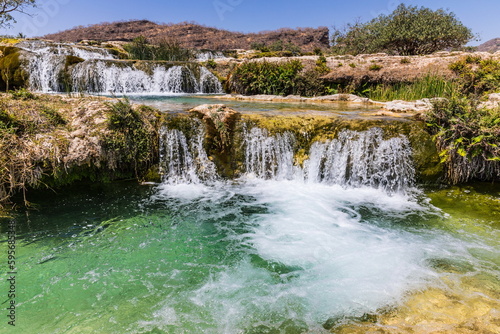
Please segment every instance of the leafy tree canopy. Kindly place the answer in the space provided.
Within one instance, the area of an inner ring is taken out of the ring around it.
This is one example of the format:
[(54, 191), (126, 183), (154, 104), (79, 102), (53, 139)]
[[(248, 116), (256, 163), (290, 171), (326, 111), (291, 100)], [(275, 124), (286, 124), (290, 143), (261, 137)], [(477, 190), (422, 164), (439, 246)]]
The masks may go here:
[(15, 12), (25, 13), (25, 9), (31, 6), (35, 6), (35, 0), (0, 0), (0, 27), (4, 27), (9, 26), (10, 22), (16, 22), (12, 14)]
[(332, 38), (332, 47), (335, 52), (352, 54), (385, 52), (402, 55), (417, 55), (428, 54), (448, 48), (457, 48), (463, 46), (474, 37), (470, 29), (464, 26), (456, 17), (454, 13), (439, 9), (435, 11), (428, 8), (400, 4), (390, 15), (381, 15), (366, 23), (357, 22), (353, 24), (349, 24), (343, 29), (335, 29)]

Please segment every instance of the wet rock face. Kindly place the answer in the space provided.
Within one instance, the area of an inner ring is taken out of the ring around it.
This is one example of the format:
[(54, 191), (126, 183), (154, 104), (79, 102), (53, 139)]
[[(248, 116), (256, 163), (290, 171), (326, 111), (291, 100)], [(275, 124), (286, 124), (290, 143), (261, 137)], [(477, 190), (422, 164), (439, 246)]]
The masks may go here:
[(201, 120), (205, 125), (205, 147), (209, 156), (213, 159), (218, 168), (225, 176), (230, 177), (234, 176), (234, 168), (235, 170), (233, 155), (234, 157), (234, 131), (236, 123), (240, 118), (241, 114), (222, 104), (204, 104), (190, 110), (191, 113)]

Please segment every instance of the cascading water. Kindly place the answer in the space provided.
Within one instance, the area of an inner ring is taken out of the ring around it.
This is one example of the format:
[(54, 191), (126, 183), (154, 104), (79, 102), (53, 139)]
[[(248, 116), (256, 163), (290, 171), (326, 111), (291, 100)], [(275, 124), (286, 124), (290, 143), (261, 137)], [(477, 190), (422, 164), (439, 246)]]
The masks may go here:
[(245, 166), (247, 174), (252, 174), (265, 179), (281, 179), (304, 178), (307, 182), (316, 183), (335, 184), (351, 187), (360, 187), (365, 186), (383, 189), (390, 192), (400, 192), (412, 185), (414, 181), (415, 171), (412, 160), (412, 153), (408, 139), (402, 135), (397, 137), (384, 140), (382, 128), (373, 128), (363, 132), (344, 130), (338, 134), (338, 138), (330, 141), (313, 143), (310, 149), (309, 158), (304, 163), (304, 170), (294, 165), (294, 136), (290, 133), (278, 134), (270, 137), (265, 129), (253, 128), (245, 134), (246, 152)]
[(213, 51), (201, 51), (196, 55), (196, 59), (199, 61), (207, 61), (213, 59), (224, 59), (228, 58), (221, 52)]
[(74, 56), (85, 60), (94, 59), (105, 59), (110, 60), (114, 58), (107, 50), (88, 46), (79, 46), (72, 44), (65, 44), (61, 43), (57, 44), (40, 41), (26, 41), (18, 44), (16, 46), (29, 52), (27, 70), (30, 75), (29, 78), (30, 89), (35, 91), (46, 92), (58, 92), (63, 90), (63, 85), (61, 81), (61, 76), (62, 72), (65, 68), (67, 56)]
[(154, 67), (151, 74), (127, 65), (119, 63), (112, 63), (97, 60), (93, 61), (87, 61), (76, 65), (72, 71), (73, 90), (78, 92), (101, 93), (140, 94), (163, 94), (168, 93), (172, 94), (185, 93), (218, 93), (222, 92), (222, 86), (215, 76), (204, 67), (200, 67), (200, 75), (198, 80), (189, 67), (177, 65), (168, 68), (164, 65), (158, 65)]
[(189, 144), (184, 133), (176, 129), (169, 129), (165, 127), (160, 130), (160, 173), (165, 183), (170, 184), (192, 183), (196, 184), (202, 181), (214, 181), (217, 177), (216, 168), (213, 162), (208, 159), (206, 152), (203, 147), (203, 142), (205, 135), (204, 128), (201, 123), (197, 126), (193, 140)]
[(246, 173), (254, 175), (260, 178), (277, 180), (290, 179), (294, 177), (294, 138), (292, 134), (287, 132), (273, 136), (269, 136), (268, 131), (255, 127), (248, 131), (244, 135), (244, 141), (246, 146), (245, 161)]
[[(268, 130), (255, 127), (243, 132), (245, 176), (269, 180), (301, 180), (308, 183), (319, 183), (354, 188), (364, 187), (379, 188), (389, 193), (403, 193), (407, 189), (414, 185), (415, 173), (412, 157), (412, 151), (408, 139), (402, 135), (387, 139), (383, 139), (383, 129), (374, 128), (361, 132), (342, 130), (334, 140), (313, 143), (302, 168), (294, 162), (294, 154), (298, 149), (294, 135), (289, 132), (269, 136)], [(209, 174), (216, 177), (216, 166), (208, 159), (202, 143), (204, 135), (199, 123), (198, 135), (189, 148), (183, 133), (177, 130), (165, 130), (161, 144), (163, 165), (176, 167), (166, 167), (167, 180), (198, 182), (199, 170), (204, 172), (202, 179), (210, 179)], [(198, 166), (205, 167), (196, 167), (193, 158), (196, 154)]]
[[(496, 212), (500, 212), (497, 192), (470, 195), (462, 187), (430, 194), (444, 203), (443, 212), (430, 205), (425, 192), (404, 191), (413, 184), (414, 173), (408, 140), (403, 135), (384, 139), (382, 129), (374, 128), (360, 132), (342, 130), (333, 140), (313, 143), (309, 149), (300, 146), (301, 138), (289, 132), (277, 134), (255, 127), (234, 134), (243, 138), (233, 138), (235, 163), (242, 177), (228, 182), (218, 178), (214, 162), (220, 159), (207, 156), (205, 138), (218, 138), (207, 120), (170, 120), (160, 134), (160, 170), (164, 181), (159, 185), (138, 185), (134, 182), (82, 185), (55, 193), (43, 193), (37, 201), (40, 210), (12, 214), (17, 227), (16, 244), (23, 261), (15, 262), (23, 279), (17, 282), (19, 288), (17, 329), (24, 333), (199, 333), (220, 334), (370, 332), (383, 330), (391, 333), (432, 331), (459, 332), (466, 326), (487, 333), (498, 332), (498, 246), (499, 234)], [(301, 148), (300, 157), (308, 157), (302, 168), (293, 160)], [(8, 234), (3, 228), (0, 242), (7, 246)], [(4, 279), (3, 290), (8, 291), (10, 283)]]
[(324, 143), (318, 142), (314, 143), (310, 150), (310, 158), (305, 164), (305, 174), (309, 182), (320, 182), (330, 184), (336, 184), (353, 187), (367, 186), (384, 189), (391, 192), (399, 192), (413, 185), (415, 172), (412, 160), (412, 153), (408, 139), (402, 135), (384, 140), (382, 128), (373, 128), (363, 132), (344, 130), (338, 134), (338, 138)]
[[(74, 92), (96, 93), (107, 94), (168, 94), (191, 93), (222, 93), (223, 89), (218, 79), (206, 68), (197, 64), (185, 65), (169, 65), (163, 62), (155, 62), (149, 72), (138, 68), (132, 63), (116, 60), (107, 50), (94, 47), (86, 47), (70, 44), (51, 44), (43, 42), (24, 42), (17, 46), (27, 51), (27, 71), (30, 75), (29, 80), (31, 90), (43, 92), (58, 92), (70, 89)], [(82, 59), (70, 70), (67, 65), (67, 56), (73, 56)], [(64, 78), (69, 75), (69, 80)], [(199, 72), (196, 76), (194, 72)]]

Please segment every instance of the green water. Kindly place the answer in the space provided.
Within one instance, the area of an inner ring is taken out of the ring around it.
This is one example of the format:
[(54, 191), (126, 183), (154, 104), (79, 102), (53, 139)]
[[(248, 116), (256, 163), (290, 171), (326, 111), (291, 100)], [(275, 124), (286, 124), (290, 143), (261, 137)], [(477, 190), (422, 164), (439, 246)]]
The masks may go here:
[[(37, 205), (35, 210), (19, 210), (12, 220), (1, 220), (2, 277), (6, 277), (7, 223), (15, 220), (17, 232), (16, 265), (16, 328), (9, 326), (3, 311), (0, 333), (275, 333), (326, 332), (322, 325), (332, 317), (354, 317), (381, 312), (386, 308), (401, 305), (409, 292), (441, 286), (443, 277), (455, 277), (472, 280), (481, 294), (494, 301), (500, 298), (499, 270), (500, 266), (500, 189), (495, 185), (483, 185), (427, 191), (406, 196), (389, 196), (375, 189), (352, 189), (293, 181), (240, 180), (236, 182), (208, 185), (139, 185), (127, 182), (73, 187), (58, 193), (31, 193), (30, 198)], [(5, 300), (8, 287), (3, 279), (0, 289)]]
[(380, 107), (369, 105), (363, 105), (343, 102), (333, 103), (282, 102), (250, 101), (241, 101), (222, 99), (218, 99), (214, 96), (208, 97), (201, 95), (181, 95), (177, 96), (132, 96), (130, 101), (140, 104), (148, 105), (163, 111), (178, 112), (183, 112), (193, 108), (202, 104), (224, 104), (233, 109), (243, 114), (250, 113), (258, 113), (261, 115), (269, 115), (273, 116), (280, 115), (309, 114), (307, 115), (338, 116), (346, 118), (362, 118), (366, 119), (372, 117), (379, 120), (381, 116), (373, 116), (374, 112), (379, 111)]

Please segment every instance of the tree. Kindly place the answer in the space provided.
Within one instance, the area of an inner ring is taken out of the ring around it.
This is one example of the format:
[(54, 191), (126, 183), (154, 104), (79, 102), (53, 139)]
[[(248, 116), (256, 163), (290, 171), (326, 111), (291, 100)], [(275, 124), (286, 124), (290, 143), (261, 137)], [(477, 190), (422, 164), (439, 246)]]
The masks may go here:
[(27, 7), (31, 7), (35, 6), (35, 0), (0, 0), (0, 27), (4, 27), (9, 26), (10, 22), (17, 22), (12, 15), (15, 12), (23, 13), (26, 14), (25, 10)]
[(348, 24), (343, 30), (335, 29), (332, 38), (333, 50), (342, 53), (350, 53), (355, 54), (364, 53), (385, 52), (402, 55), (415, 55), (428, 54), (448, 48), (457, 48), (464, 45), (474, 37), (470, 29), (464, 26), (456, 17), (454, 13), (439, 9), (435, 11), (425, 7), (407, 6), (401, 3), (390, 15), (381, 15), (366, 23)]

